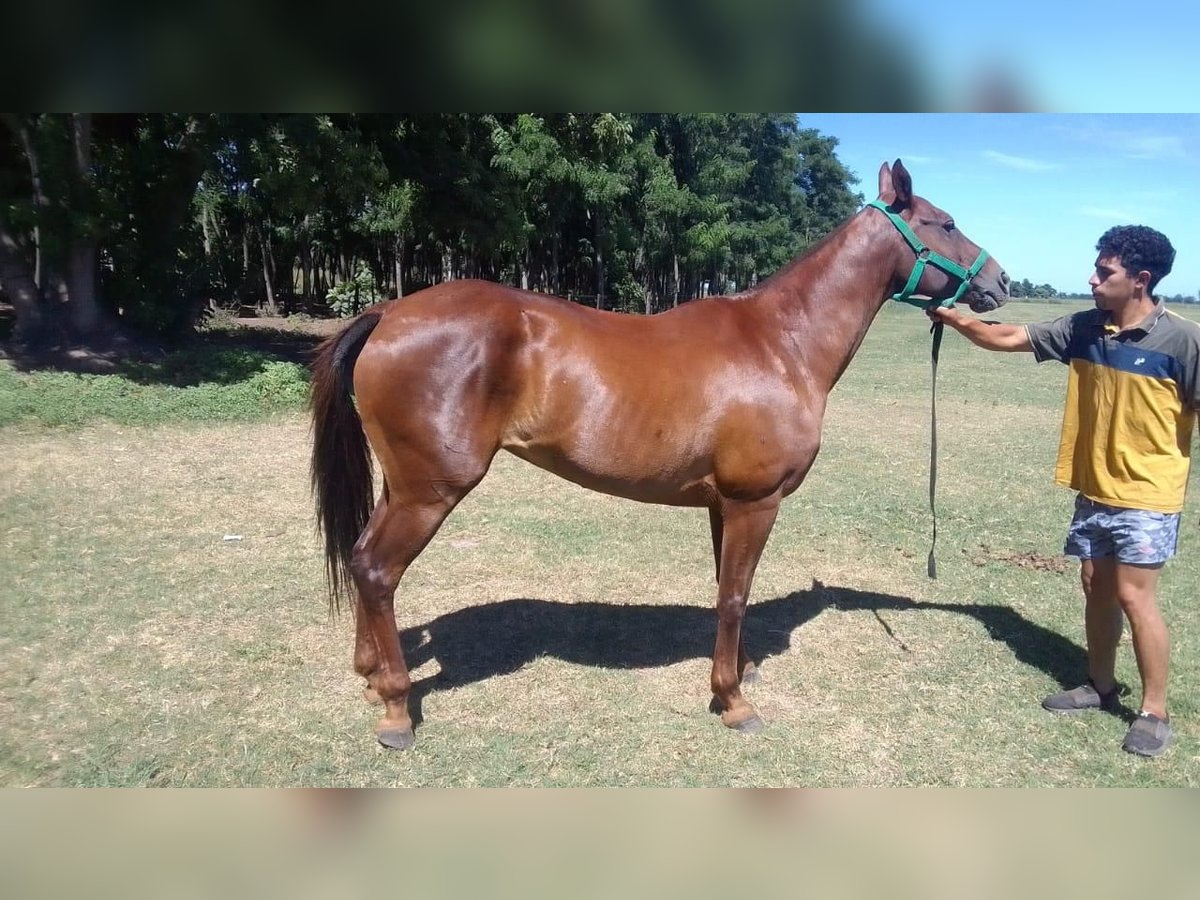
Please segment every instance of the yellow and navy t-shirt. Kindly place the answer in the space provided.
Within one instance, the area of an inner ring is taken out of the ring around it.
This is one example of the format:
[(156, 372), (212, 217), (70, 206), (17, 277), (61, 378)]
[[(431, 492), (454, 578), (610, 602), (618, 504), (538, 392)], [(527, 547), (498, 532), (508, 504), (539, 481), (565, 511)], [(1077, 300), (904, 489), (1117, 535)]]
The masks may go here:
[(1070, 366), (1055, 481), (1103, 504), (1172, 513), (1182, 511), (1190, 462), (1190, 447), (1196, 412), (1200, 404), (1200, 325), (1165, 309), (1160, 301), (1145, 321), (1119, 332), (1107, 313), (1096, 308), (1026, 327), (1037, 361), (1058, 360)]

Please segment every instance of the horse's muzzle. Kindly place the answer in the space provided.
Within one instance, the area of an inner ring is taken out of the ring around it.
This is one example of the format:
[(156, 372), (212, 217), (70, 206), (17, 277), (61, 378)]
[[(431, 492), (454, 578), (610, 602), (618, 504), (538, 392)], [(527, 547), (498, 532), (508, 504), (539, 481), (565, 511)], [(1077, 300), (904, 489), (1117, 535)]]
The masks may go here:
[(980, 290), (973, 287), (964, 295), (963, 299), (974, 313), (984, 313), (989, 312), (1005, 304), (1009, 298), (1008, 294), (999, 295), (989, 290)]

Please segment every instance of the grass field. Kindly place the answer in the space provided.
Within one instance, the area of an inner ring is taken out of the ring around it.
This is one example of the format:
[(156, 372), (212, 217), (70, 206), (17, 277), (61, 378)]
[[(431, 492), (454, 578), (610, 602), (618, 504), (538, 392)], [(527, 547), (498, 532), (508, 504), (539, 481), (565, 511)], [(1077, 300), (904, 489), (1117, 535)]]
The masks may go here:
[[(379, 712), (362, 702), (351, 665), (352, 622), (328, 618), (307, 485), (308, 425), (293, 363), (249, 355), (210, 381), (205, 369), (93, 377), (0, 370), (0, 547), (5, 561), (0, 600), (0, 785), (339, 786), (611, 785), (712, 786), (1200, 786), (1200, 633), (1194, 587), (1200, 574), (1200, 535), (1194, 503), (1185, 514), (1180, 556), (1163, 573), (1160, 601), (1173, 637), (1171, 698), (1176, 744), (1162, 760), (1141, 761), (1118, 750), (1126, 723), (1114, 715), (1055, 719), (1037, 705), (1044, 693), (1079, 682), (1084, 670), (1081, 600), (1075, 567), (1059, 555), (1072, 497), (1050, 482), (1066, 369), (1021, 355), (989, 354), (948, 333), (939, 377), (939, 580), (926, 579), (929, 382), (927, 320), (909, 307), (885, 307), (830, 401), (823, 450), (806, 484), (786, 502), (756, 577), (745, 633), (764, 680), (746, 690), (768, 725), (754, 738), (728, 732), (708, 709), (715, 594), (705, 513), (648, 506), (591, 494), (503, 454), (408, 573), (396, 609), (416, 683), (417, 746), (402, 755), (378, 749), (370, 729)], [(1012, 304), (995, 317), (1026, 322), (1067, 311), (1063, 306)], [(1137, 674), (1126, 637), (1117, 670), (1137, 703)]]

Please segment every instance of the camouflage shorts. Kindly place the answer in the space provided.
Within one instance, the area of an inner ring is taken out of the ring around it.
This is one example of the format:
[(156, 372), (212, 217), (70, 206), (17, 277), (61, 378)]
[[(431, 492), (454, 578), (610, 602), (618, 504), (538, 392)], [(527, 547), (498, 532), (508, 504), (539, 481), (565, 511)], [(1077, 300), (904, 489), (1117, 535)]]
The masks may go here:
[(1076, 499), (1074, 516), (1069, 528), (1064, 550), (1065, 555), (1086, 559), (1113, 557), (1120, 563), (1146, 566), (1160, 565), (1176, 553), (1180, 514), (1114, 507), (1096, 502), (1080, 494)]

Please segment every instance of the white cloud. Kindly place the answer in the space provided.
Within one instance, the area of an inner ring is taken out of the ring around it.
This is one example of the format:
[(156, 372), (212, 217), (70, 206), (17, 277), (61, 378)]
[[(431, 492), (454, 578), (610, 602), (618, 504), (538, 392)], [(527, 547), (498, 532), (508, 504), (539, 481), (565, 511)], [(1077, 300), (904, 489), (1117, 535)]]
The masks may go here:
[(989, 160), (1003, 166), (1025, 172), (1048, 172), (1062, 168), (1059, 164), (1041, 160), (1011, 155), (992, 150), (984, 150), (983, 155)]
[[(1075, 126), (1060, 127), (1061, 132), (1071, 138), (1086, 144), (1097, 146), (1131, 159), (1148, 160), (1188, 159), (1188, 143), (1184, 135), (1153, 132), (1131, 128), (1115, 127), (1109, 119), (1103, 124), (1090, 122)], [(1153, 124), (1153, 116), (1142, 120)], [(1122, 123), (1127, 117), (1121, 117), (1114, 120)]]
[(1081, 214), (1089, 217), (1112, 221), (1132, 222), (1140, 220), (1138, 215), (1121, 209), (1103, 207), (1085, 206), (1078, 209)]
[(1186, 157), (1184, 143), (1180, 137), (1165, 135), (1131, 135), (1126, 135), (1123, 144), (1118, 146), (1127, 156), (1137, 159), (1178, 159)]

